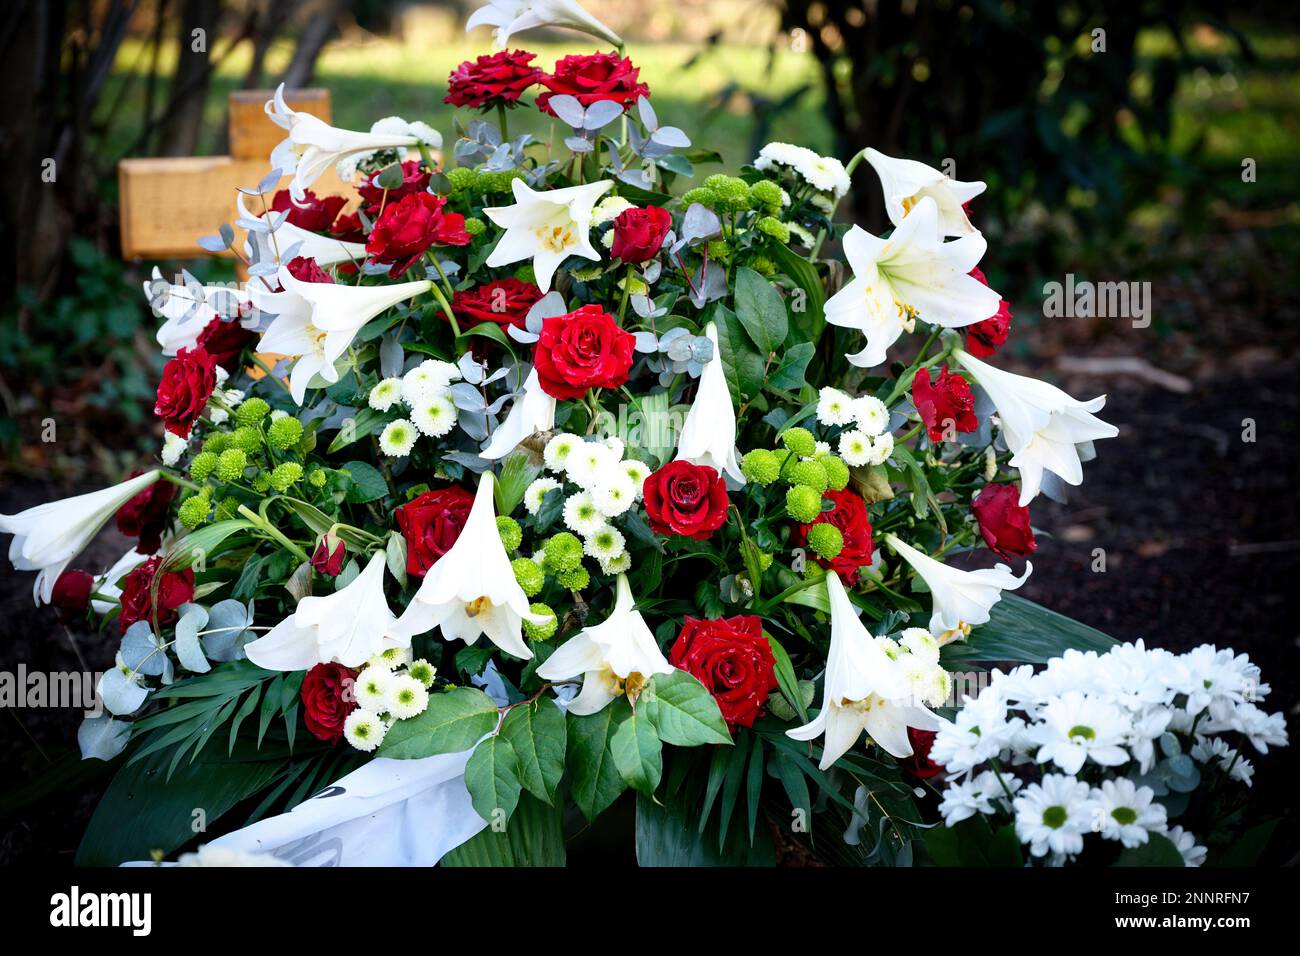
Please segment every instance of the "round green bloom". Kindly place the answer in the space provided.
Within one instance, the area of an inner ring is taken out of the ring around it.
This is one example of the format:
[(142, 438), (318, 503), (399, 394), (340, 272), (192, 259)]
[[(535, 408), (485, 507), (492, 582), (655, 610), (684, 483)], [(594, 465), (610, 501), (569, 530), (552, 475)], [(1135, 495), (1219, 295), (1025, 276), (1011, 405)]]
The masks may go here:
[(755, 226), (761, 232), (775, 239), (782, 244), (788, 244), (790, 237), (790, 232), (788, 226), (772, 216), (764, 216), (758, 220)]
[(239, 508), (240, 502), (232, 496), (227, 496), (217, 503), (214, 510), (214, 515), (217, 520), (227, 520), (239, 517)]
[(217, 463), (219, 457), (214, 452), (205, 450), (196, 455), (191, 461), (189, 471), (191, 478), (195, 481), (201, 483), (211, 474)]
[(303, 475), (303, 468), (301, 464), (294, 462), (284, 462), (276, 467), (270, 475), (270, 485), (278, 491), (283, 492), (301, 479)]
[(818, 460), (826, 473), (829, 490), (841, 490), (848, 486), (850, 475), (849, 468), (839, 456), (828, 455)]
[(776, 264), (770, 259), (764, 256), (754, 256), (749, 261), (749, 266), (763, 276), (771, 276), (777, 272)]
[(722, 263), (729, 263), (733, 257), (733, 249), (725, 240), (720, 238), (709, 241), (706, 246), (709, 258), (714, 261)]
[(801, 427), (793, 427), (781, 433), (780, 438), (783, 445), (792, 452), (800, 456), (812, 456), (815, 452), (816, 442), (810, 431)]
[(264, 493), (270, 490), (271, 486), (271, 481), (269, 473), (260, 470), (252, 479), (252, 486), (255, 491), (259, 493)]
[(464, 220), (464, 229), (470, 236), (478, 236), (483, 234), (486, 230), (486, 224), (480, 219), (471, 217)]
[(718, 203), (718, 196), (711, 188), (697, 187), (687, 191), (681, 198), (683, 205), (688, 208), (693, 204), (697, 203), (713, 210)]
[(537, 641), (544, 641), (554, 636), (558, 628), (558, 619), (554, 611), (547, 605), (543, 603), (534, 603), (530, 605), (530, 610), (533, 614), (549, 616), (549, 620), (543, 624), (534, 624), (527, 620), (523, 620), (523, 631), (529, 639)]
[(825, 577), (826, 571), (823, 567), (815, 562), (805, 562), (805, 567), (803, 573), (804, 580), (809, 580), (817, 578)]
[(178, 510), (178, 517), (183, 526), (189, 530), (194, 530), (207, 520), (211, 509), (210, 492), (206, 489), (201, 493), (195, 494), (186, 499), (180, 506)]
[(317, 488), (323, 488), (327, 481), (327, 476), (324, 469), (316, 467), (308, 474), (308, 482), (313, 486)]
[(564, 589), (571, 591), (580, 591), (586, 588), (590, 582), (590, 574), (585, 567), (580, 564), (575, 568), (569, 571), (561, 572), (555, 576), (557, 581)]
[(714, 192), (717, 198), (717, 209), (728, 211), (741, 212), (750, 209), (750, 197), (749, 186), (741, 179), (723, 174), (714, 174), (705, 179), (703, 187)]
[(234, 481), (240, 479), (247, 464), (247, 456), (243, 450), (236, 448), (228, 448), (219, 455), (215, 468), (216, 477), (222, 481)]
[(767, 486), (777, 479), (780, 469), (780, 464), (776, 456), (772, 451), (765, 449), (755, 449), (746, 453), (741, 460), (741, 470), (745, 478), (762, 486)]
[(824, 522), (813, 525), (809, 530), (807, 538), (809, 547), (819, 556), (828, 560), (834, 559), (841, 551), (843, 547), (843, 536), (839, 528), (828, 522)]
[(788, 489), (786, 495), (786, 513), (793, 519), (801, 523), (810, 523), (821, 513), (821, 495), (810, 487), (802, 485), (795, 485)]
[(426, 688), (432, 686), (436, 672), (435, 668), (427, 660), (420, 658), (409, 663), (406, 669), (409, 676), (421, 682)]
[(496, 517), (497, 530), (506, 551), (510, 552), (518, 549), (522, 541), (522, 530), (518, 522), (505, 515)]
[(250, 455), (257, 453), (261, 450), (263, 440), (260, 430), (253, 426), (241, 426), (231, 433), (231, 443), (232, 447), (239, 449)]
[(457, 192), (472, 189), (477, 181), (477, 172), (471, 167), (455, 167), (444, 172), (453, 192)]
[(827, 490), (829, 483), (826, 470), (819, 461), (808, 459), (793, 463), (786, 473), (786, 478), (790, 484), (810, 487), (820, 495)]
[(258, 397), (253, 397), (245, 400), (236, 410), (234, 414), (235, 421), (242, 426), (256, 425), (270, 412), (270, 406), (266, 401)]
[(581, 566), (582, 550), (582, 542), (571, 532), (559, 532), (546, 541), (543, 548), (546, 569), (556, 574), (574, 570)]
[(202, 450), (206, 452), (211, 452), (218, 455), (230, 446), (230, 437), (228, 433), (220, 432), (216, 432), (209, 436), (203, 443)]
[(297, 419), (291, 416), (286, 416), (277, 419), (271, 423), (267, 433), (267, 438), (272, 448), (278, 451), (284, 451), (294, 446), (301, 439), (303, 432), (303, 426)]
[(533, 597), (542, 590), (545, 582), (545, 577), (542, 569), (529, 558), (518, 558), (511, 562), (512, 567), (516, 580), (527, 597)]
[(782, 206), (782, 189), (775, 181), (764, 179), (750, 185), (749, 192), (752, 206), (759, 208), (770, 214), (775, 214)]

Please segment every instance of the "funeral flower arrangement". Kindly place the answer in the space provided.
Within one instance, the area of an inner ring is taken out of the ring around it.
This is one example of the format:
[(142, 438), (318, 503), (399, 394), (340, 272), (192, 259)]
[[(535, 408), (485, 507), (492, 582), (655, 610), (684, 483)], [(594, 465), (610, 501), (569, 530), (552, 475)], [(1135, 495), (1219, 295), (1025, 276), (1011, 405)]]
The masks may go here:
[[(196, 842), (192, 815), (247, 833), (363, 768), (450, 766), (463, 813), (424, 823), (451, 832), (443, 862), (562, 862), (565, 837), (634, 790), (641, 862), (770, 862), (775, 839), (803, 841), (832, 862), (901, 864), (944, 857), (946, 823), (1014, 820), (1013, 846), (1059, 861), (1078, 853), (1085, 830), (1134, 846), (1166, 827), (1198, 766), (1248, 780), (1248, 767), (1218, 734), (1231, 728), (1260, 745), (1285, 743), (1285, 727), (1244, 702), (1250, 666), (1208, 649), (1183, 658), (1126, 647), (1011, 594), (1032, 572), (1031, 502), (1079, 483), (1094, 441), (1117, 433), (1096, 415), (1103, 405), (998, 367), (1012, 313), (979, 270), (987, 248), (971, 206), (985, 184), (951, 179), (922, 163), (867, 150), (846, 165), (801, 146), (772, 142), (736, 176), (707, 172), (719, 157), (656, 113), (651, 90), (615, 35), (573, 2), (490, 2), (469, 23), (495, 26), (500, 50), (460, 65), (448, 79), (446, 101), (462, 110), (452, 135), (392, 116), (361, 132), (334, 128), (275, 95), (266, 112), (286, 133), (263, 182), (239, 195), (240, 218), (200, 244), (241, 258), (250, 281), (234, 289), (156, 275), (146, 286), (166, 362), (155, 409), (166, 433), (157, 463), (117, 486), (0, 518), (15, 568), (36, 572), (35, 600), (95, 618), (120, 650), (98, 687), (107, 712), (87, 719), (78, 735), (84, 757), (118, 763), (80, 852), (85, 863), (164, 857)], [(614, 47), (544, 65), (509, 44), (515, 32), (546, 24), (582, 29)], [(835, 211), (863, 160), (884, 192), (884, 229), (836, 224)], [(106, 572), (74, 568), (79, 551), (113, 517), (139, 544)], [(991, 661), (1043, 664), (1000, 675), (977, 697), (953, 689)], [(511, 135), (512, 113), (537, 108), (552, 119), (554, 136)], [(345, 195), (316, 193), (327, 173), (343, 180)], [(240, 854), (216, 843), (206, 857), (228, 863)]]

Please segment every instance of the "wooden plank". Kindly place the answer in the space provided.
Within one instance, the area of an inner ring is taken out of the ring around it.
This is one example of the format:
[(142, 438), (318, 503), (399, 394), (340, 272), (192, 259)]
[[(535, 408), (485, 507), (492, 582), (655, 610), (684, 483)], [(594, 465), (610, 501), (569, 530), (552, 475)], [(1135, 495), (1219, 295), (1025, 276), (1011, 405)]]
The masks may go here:
[[(236, 90), (229, 94), (229, 140), (231, 156), (236, 159), (257, 159), (266, 162), (275, 146), (284, 139), (285, 131), (266, 116), (263, 105), (275, 95), (273, 90)], [(286, 91), (286, 101), (292, 109), (311, 113), (326, 123), (332, 122), (332, 106), (330, 92), (326, 89), (310, 88)]]

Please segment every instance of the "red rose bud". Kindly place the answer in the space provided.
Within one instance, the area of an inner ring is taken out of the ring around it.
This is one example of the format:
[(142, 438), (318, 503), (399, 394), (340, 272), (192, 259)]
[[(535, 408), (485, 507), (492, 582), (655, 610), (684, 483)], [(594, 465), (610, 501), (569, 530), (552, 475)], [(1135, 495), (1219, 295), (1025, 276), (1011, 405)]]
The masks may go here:
[(707, 539), (725, 522), (729, 505), (729, 499), (724, 481), (716, 469), (676, 459), (648, 476), (643, 485), (644, 506), (652, 528), (658, 534), (687, 536), (697, 540)]
[(823, 496), (823, 500), (830, 500), (834, 506), (832, 510), (823, 512), (811, 523), (798, 526), (791, 540), (799, 548), (807, 548), (807, 535), (813, 524), (830, 523), (839, 529), (843, 538), (843, 548), (836, 557), (828, 560), (810, 553), (820, 565), (837, 573), (847, 588), (857, 585), (860, 567), (870, 565), (873, 557), (872, 529), (864, 499), (851, 490), (827, 491)]
[(918, 369), (913, 379), (912, 394), (913, 403), (926, 426), (930, 439), (936, 443), (948, 439), (955, 440), (955, 432), (966, 433), (976, 431), (980, 425), (974, 413), (975, 398), (967, 382), (960, 375), (950, 372), (945, 365), (939, 373), (938, 378), (932, 381), (928, 369)]
[(981, 533), (988, 547), (1004, 557), (1030, 555), (1036, 548), (1036, 542), (1031, 527), (1028, 507), (1019, 505), (1019, 490), (1014, 484), (987, 484), (972, 502), (972, 510), (978, 522)]
[[(1009, 301), (1002, 299), (998, 311), (992, 316), (962, 329), (966, 337), (966, 350), (975, 357), (982, 358), (993, 355), (1007, 340), (1011, 321), (1013, 317)], [(987, 286), (987, 280), (980, 269), (974, 268), (969, 274)]]
[(343, 738), (345, 720), (357, 706), (353, 692), (357, 671), (337, 663), (320, 663), (312, 667), (304, 677), (301, 689), (304, 719), (307, 729), (319, 740), (333, 744)]
[(56, 581), (52, 591), (51, 604), (61, 611), (73, 614), (84, 612), (89, 605), (89, 601), (94, 585), (94, 576), (85, 570), (77, 569), (70, 569), (63, 572)]
[(209, 321), (197, 338), (196, 346), (208, 352), (215, 360), (216, 364), (233, 373), (239, 365), (239, 359), (244, 350), (258, 340), (258, 333), (245, 329), (238, 320), (227, 321), (217, 317)]
[(341, 573), (347, 552), (345, 542), (333, 532), (326, 532), (318, 541), (310, 562), (313, 570), (325, 576), (336, 577)]
[(552, 74), (543, 74), (539, 82), (548, 89), (537, 97), (538, 108), (550, 115), (555, 115), (548, 105), (551, 95), (563, 94), (576, 97), (584, 108), (596, 102), (607, 101), (618, 103), (625, 109), (642, 96), (649, 96), (649, 86), (638, 81), (639, 69), (633, 66), (631, 60), (614, 53), (599, 54), (566, 56), (558, 61)]
[[(419, 160), (409, 160), (401, 163), (402, 182), (399, 186), (388, 189), (386, 197), (384, 188), (375, 182), (378, 172), (367, 178), (357, 189), (370, 217), (377, 215), (381, 207), (387, 207), (398, 202), (409, 195), (425, 193), (432, 175), (430, 171), (422, 168)], [(357, 230), (361, 227), (357, 219)]]
[(312, 190), (305, 190), (304, 200), (300, 203), (294, 202), (288, 190), (278, 190), (273, 199), (271, 208), (275, 211), (288, 211), (287, 221), (291, 224), (312, 232), (322, 233), (328, 230), (341, 209), (347, 202), (346, 197), (331, 195), (318, 198)]
[(462, 63), (451, 72), (448, 79), (448, 94), (443, 101), (454, 106), (488, 109), (498, 105), (515, 106), (523, 92), (540, 81), (543, 75), (541, 69), (529, 65), (536, 54), (519, 50), (503, 51), (494, 54), (480, 56), (473, 60)]
[(166, 365), (158, 388), (155, 412), (163, 421), (166, 430), (187, 439), (194, 424), (202, 412), (216, 385), (216, 359), (202, 348), (182, 349)]
[(330, 274), (322, 269), (314, 258), (298, 256), (291, 260), (286, 266), (287, 271), (295, 278), (301, 281), (325, 284), (334, 284), (335, 280)]
[[(170, 506), (175, 494), (175, 485), (168, 481), (162, 480), (155, 482), (132, 498), (117, 511), (116, 524), (122, 534), (140, 539), (135, 550), (142, 554), (153, 554), (161, 547), (161, 534), (167, 530)], [(131, 477), (135, 477), (143, 473), (136, 470)]]
[(462, 246), (470, 243), (472, 238), (464, 229), (464, 217), (457, 213), (442, 213), (446, 199), (422, 192), (408, 195), (396, 203), (387, 206), (376, 222), (366, 244), (366, 250), (376, 262), (392, 263), (388, 276), (395, 279), (400, 277), (433, 245), (449, 245)]
[[(138, 621), (154, 622), (153, 596), (154, 582), (159, 573), (162, 561), (161, 557), (155, 557), (133, 569), (124, 579), (122, 585), (120, 626), (123, 633)], [(157, 590), (157, 625), (164, 628), (178, 619), (177, 608), (193, 600), (194, 593), (194, 571), (187, 567), (183, 571), (162, 573)]]
[(566, 315), (545, 319), (534, 353), (534, 364), (543, 390), (553, 397), (564, 400), (581, 398), (589, 388), (617, 388), (625, 383), (634, 358), (635, 337), (617, 325), (600, 305), (585, 305)]
[(474, 500), (474, 494), (456, 485), (444, 489), (425, 492), (396, 510), (396, 519), (407, 545), (407, 570), (410, 575), (422, 577), (439, 557), (447, 552), (455, 542), (466, 522)]
[(750, 727), (762, 713), (766, 699), (778, 687), (774, 672), (775, 660), (769, 643), (762, 633), (762, 623), (760, 617), (747, 615), (715, 620), (702, 620), (686, 617), (681, 631), (670, 652), (669, 663), (696, 677), (713, 695), (721, 713), (731, 730), (738, 726)]
[(912, 756), (903, 759), (901, 763), (904, 770), (919, 779), (929, 779), (943, 772), (945, 767), (931, 760), (929, 755), (935, 739), (937, 735), (936, 731), (920, 729), (908, 726), (907, 735), (913, 750)]
[(645, 208), (628, 208), (618, 215), (614, 223), (614, 238), (611, 251), (613, 256), (626, 263), (632, 264), (644, 262), (657, 256), (671, 225), (671, 217), (667, 210), (657, 206), (649, 206)]
[(451, 302), (453, 311), (462, 325), (490, 322), (504, 326), (511, 325), (523, 329), (526, 316), (531, 308), (543, 295), (536, 285), (511, 277), (490, 282), (471, 290), (456, 291)]

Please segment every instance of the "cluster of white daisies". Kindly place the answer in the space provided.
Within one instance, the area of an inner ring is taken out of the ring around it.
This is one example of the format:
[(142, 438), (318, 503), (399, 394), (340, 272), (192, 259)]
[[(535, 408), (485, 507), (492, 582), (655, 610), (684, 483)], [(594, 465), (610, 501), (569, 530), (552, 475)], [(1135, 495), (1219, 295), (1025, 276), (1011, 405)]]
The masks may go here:
[(458, 413), (451, 396), (451, 384), (463, 377), (455, 364), (429, 358), (401, 376), (383, 379), (370, 390), (368, 405), (377, 411), (387, 412), (400, 402), (409, 409), (409, 417), (398, 418), (386, 425), (379, 437), (380, 452), (391, 457), (405, 457), (411, 452), (418, 437), (440, 438), (448, 434), (457, 423)]
[[(1249, 786), (1254, 766), (1220, 735), (1237, 733), (1260, 752), (1289, 743), (1283, 714), (1266, 712), (1257, 705), (1270, 691), (1247, 656), (1205, 645), (1180, 655), (1160, 649), (1147, 649), (1142, 642), (1118, 645), (1106, 653), (1068, 651), (1037, 673), (1027, 664), (1004, 674), (995, 669), (988, 687), (974, 699), (967, 698), (953, 721), (939, 730), (929, 755), (951, 775), (939, 808), (949, 827), (976, 814), (1010, 814), (1017, 834), (1034, 857), (1048, 857), (1053, 866), (1063, 864), (1084, 850), (1084, 836), (1091, 833), (1131, 848), (1145, 844), (1154, 831), (1176, 844), (1188, 866), (1200, 866), (1207, 853), (1183, 827), (1169, 825), (1167, 808), (1155, 798), (1169, 792), (1170, 773), (1181, 777), (1180, 789), (1194, 790), (1207, 769)], [(1042, 780), (1026, 783), (1016, 774), (1042, 767)], [(1100, 780), (1095, 786), (1079, 776)]]
[(837, 201), (848, 192), (850, 181), (847, 171), (837, 158), (823, 156), (806, 147), (780, 142), (771, 142), (763, 147), (754, 163), (755, 168), (766, 172), (783, 167), (787, 168), (819, 192), (827, 193)]
[(353, 684), (352, 694), (357, 706), (347, 717), (344, 724), (344, 738), (353, 748), (367, 752), (374, 751), (382, 742), (388, 730), (395, 721), (412, 718), (424, 712), (429, 703), (429, 689), (434, 681), (436, 670), (426, 659), (410, 660), (410, 651), (393, 647), (368, 661), (359, 672)]
[(853, 397), (834, 387), (824, 387), (819, 392), (816, 416), (819, 423), (826, 427), (845, 427), (838, 440), (838, 454), (851, 467), (883, 464), (894, 452), (894, 438), (889, 430), (890, 414), (884, 403), (874, 396)]
[(626, 513), (641, 498), (643, 483), (652, 471), (645, 463), (625, 456), (625, 445), (616, 435), (594, 441), (569, 433), (560, 433), (551, 438), (543, 452), (546, 469), (558, 477), (542, 476), (533, 481), (524, 494), (524, 504), (530, 515), (537, 515), (549, 493), (558, 488), (565, 497), (562, 513), (565, 526), (583, 540), (584, 554), (598, 561), (605, 574), (616, 574), (629, 570), (631, 563), (623, 533), (613, 525), (612, 520)]

